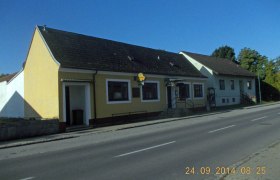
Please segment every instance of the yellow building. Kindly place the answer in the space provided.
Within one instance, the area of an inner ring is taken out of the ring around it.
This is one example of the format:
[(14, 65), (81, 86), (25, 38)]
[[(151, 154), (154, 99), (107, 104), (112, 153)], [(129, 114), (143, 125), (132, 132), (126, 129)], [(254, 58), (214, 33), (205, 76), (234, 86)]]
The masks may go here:
[(36, 26), (24, 68), (24, 95), (26, 103), (25, 108), (25, 116), (28, 118), (58, 118), (60, 122), (69, 125), (75, 125), (82, 124), (87, 125), (108, 120), (116, 120), (120, 118), (137, 115), (143, 115), (156, 114), (171, 108), (186, 108), (201, 107), (205, 106), (206, 99), (205, 90), (205, 82), (206, 78), (190, 63), (180, 54), (122, 43), (49, 28), (41, 26)]

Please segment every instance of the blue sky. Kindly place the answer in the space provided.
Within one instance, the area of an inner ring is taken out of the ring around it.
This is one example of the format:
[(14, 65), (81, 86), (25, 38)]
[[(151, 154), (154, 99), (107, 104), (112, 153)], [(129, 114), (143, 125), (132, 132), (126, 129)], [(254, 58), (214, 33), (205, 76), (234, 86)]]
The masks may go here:
[(280, 0), (74, 0), (28, 0), (24, 1), (18, 0), (0, 0), (0, 73), (11, 73), (20, 70), (23, 62), (25, 61), (35, 25), (41, 25), (45, 24), (49, 27), (94, 36), (128, 43), (132, 44), (175, 52), (183, 50), (203, 54), (210, 54), (217, 48), (223, 45), (228, 45), (234, 48), (237, 55), (243, 47), (248, 47), (255, 50), (271, 59), (275, 58), (280, 55), (280, 15), (279, 11), (280, 5)]

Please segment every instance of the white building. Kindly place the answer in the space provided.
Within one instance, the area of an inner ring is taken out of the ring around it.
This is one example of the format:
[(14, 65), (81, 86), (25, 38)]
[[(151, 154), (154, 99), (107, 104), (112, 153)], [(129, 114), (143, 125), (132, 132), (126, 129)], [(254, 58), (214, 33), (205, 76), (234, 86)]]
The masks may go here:
[(24, 71), (22, 70), (17, 73), (16, 73), (0, 78), (0, 117), (24, 117)]
[(242, 68), (237, 64), (231, 61), (226, 59), (213, 57), (205, 55), (197, 54), (183, 51), (179, 54), (183, 54), (189, 62), (191, 62), (203, 75), (209, 77), (206, 84), (209, 90), (212, 88), (215, 92), (214, 104), (217, 106), (233, 105), (235, 104), (255, 102), (256, 101), (255, 78), (255, 74), (252, 73)]

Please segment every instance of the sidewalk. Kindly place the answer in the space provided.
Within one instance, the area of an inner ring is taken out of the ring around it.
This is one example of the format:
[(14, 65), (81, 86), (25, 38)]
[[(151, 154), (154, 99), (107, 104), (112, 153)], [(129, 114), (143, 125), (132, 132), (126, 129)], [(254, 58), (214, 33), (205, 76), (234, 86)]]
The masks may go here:
[(230, 180), (259, 180), (263, 179), (268, 180), (274, 180), (279, 179), (280, 175), (280, 141), (279, 141), (272, 144), (266, 148), (261, 150), (257, 153), (253, 154), (237, 164), (231, 167), (236, 168), (236, 173), (234, 174), (230, 174), (222, 177), (219, 179)]
[(243, 107), (225, 107), (217, 109), (211, 112), (201, 112), (193, 115), (182, 117), (174, 118), (158, 119), (146, 121), (141, 121), (128, 124), (117, 125), (104, 127), (90, 129), (88, 130), (73, 132), (69, 133), (65, 133), (50, 135), (23, 139), (8, 141), (0, 142), (0, 149), (2, 149), (20, 146), (28, 145), (32, 144), (43, 143), (52, 141), (56, 141), (66, 139), (75, 138), (89, 134), (104, 133), (112, 131), (116, 131), (126, 129), (139, 127), (157, 124), (170, 122), (175, 121), (184, 120), (193, 118), (206, 116), (218, 114), (231, 111), (231, 110), (242, 109), (250, 109), (259, 107), (263, 107), (273, 105), (280, 104), (280, 102), (275, 102), (277, 103), (274, 103), (259, 105)]

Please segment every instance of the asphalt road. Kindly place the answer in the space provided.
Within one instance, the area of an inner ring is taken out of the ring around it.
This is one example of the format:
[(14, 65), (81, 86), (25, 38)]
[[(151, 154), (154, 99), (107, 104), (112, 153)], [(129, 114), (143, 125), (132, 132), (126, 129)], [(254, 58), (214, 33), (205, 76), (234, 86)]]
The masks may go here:
[[(77, 146), (72, 144), (71, 146), (54, 150), (40, 152), (18, 157), (4, 158), (0, 159), (0, 179), (6, 180), (13, 179), (95, 179), (121, 179), (119, 180), (129, 179), (217, 179), (216, 175), (222, 168), (226, 168), (280, 138), (280, 108), (280, 106), (257, 110), (249, 113), (238, 112), (228, 117), (226, 112), (220, 115), (204, 117), (206, 119), (214, 119), (208, 121), (190, 124), (178, 121), (162, 124), (159, 129), (157, 125), (148, 126), (155, 131), (145, 131), (144, 127), (140, 127), (121, 131), (124, 135), (120, 138), (92, 143), (89, 136), (86, 141), (90, 141), (84, 144), (78, 144), (82, 139), (67, 142), (77, 142)], [(57, 146), (64, 143), (59, 141), (54, 144), (50, 143), (43, 146)], [(36, 151), (37, 146), (28, 146)], [(118, 133), (112, 133), (111, 136), (118, 136)], [(133, 132), (141, 132), (142, 129), (143, 133), (133, 134)], [(208, 174), (209, 169), (212, 171)], [(166, 128), (162, 128), (165, 124)]]

